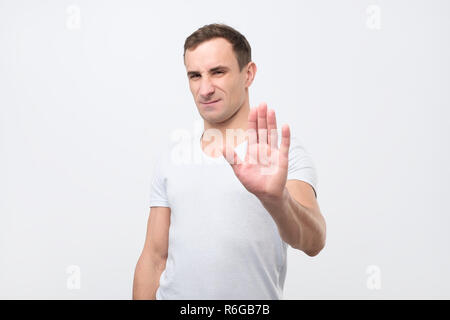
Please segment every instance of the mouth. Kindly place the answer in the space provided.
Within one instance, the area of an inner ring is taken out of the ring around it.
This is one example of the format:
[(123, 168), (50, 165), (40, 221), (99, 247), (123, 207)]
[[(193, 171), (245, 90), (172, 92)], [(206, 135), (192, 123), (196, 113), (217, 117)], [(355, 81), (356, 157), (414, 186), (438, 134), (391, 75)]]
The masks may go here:
[(218, 100), (214, 100), (206, 103), (205, 102), (201, 102), (202, 105), (209, 106), (213, 105), (221, 100), (222, 99), (216, 99)]

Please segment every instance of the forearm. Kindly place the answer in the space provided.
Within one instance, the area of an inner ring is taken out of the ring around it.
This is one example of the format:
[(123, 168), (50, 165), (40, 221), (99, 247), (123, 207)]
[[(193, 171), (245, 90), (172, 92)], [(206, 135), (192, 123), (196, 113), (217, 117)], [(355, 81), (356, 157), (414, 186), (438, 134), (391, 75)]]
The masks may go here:
[(156, 300), (156, 292), (159, 286), (159, 279), (161, 275), (165, 268), (166, 263), (166, 259), (162, 258), (158, 258), (152, 257), (148, 254), (142, 254), (139, 259), (136, 266), (133, 285), (133, 300)]
[(325, 243), (325, 222), (319, 218), (308, 208), (302, 205), (297, 201), (291, 197), (287, 188), (285, 188), (281, 199), (260, 199), (263, 205), (271, 215), (277, 225), (281, 238), (292, 247), (300, 250), (311, 256), (316, 255), (323, 247)]

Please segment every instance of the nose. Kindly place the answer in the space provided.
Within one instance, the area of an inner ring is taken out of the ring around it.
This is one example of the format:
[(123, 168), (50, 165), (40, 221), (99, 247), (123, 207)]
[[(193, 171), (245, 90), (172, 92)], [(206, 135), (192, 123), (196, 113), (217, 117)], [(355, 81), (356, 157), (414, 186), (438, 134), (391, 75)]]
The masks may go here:
[(213, 85), (211, 81), (208, 77), (203, 77), (201, 80), (199, 91), (200, 98), (203, 100), (209, 100), (209, 98), (213, 95), (215, 90)]

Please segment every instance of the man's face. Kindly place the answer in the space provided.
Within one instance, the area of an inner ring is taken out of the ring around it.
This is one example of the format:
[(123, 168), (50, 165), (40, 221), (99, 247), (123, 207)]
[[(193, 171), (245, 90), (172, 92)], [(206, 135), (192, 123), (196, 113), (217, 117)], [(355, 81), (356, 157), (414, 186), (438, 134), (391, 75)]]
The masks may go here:
[(232, 46), (225, 38), (215, 38), (204, 42), (199, 45), (193, 50), (186, 50), (185, 55), (185, 64), (189, 81), (190, 89), (198, 109), (203, 119), (211, 123), (220, 123), (228, 119), (235, 114), (245, 101), (246, 95), (246, 67), (240, 72), (237, 59), (233, 51)]

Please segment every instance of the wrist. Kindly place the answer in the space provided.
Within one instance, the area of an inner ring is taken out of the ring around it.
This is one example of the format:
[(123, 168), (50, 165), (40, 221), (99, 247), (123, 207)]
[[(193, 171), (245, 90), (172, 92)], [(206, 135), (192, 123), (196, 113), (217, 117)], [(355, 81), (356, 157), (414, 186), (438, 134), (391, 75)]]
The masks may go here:
[(265, 195), (258, 197), (263, 204), (272, 207), (280, 207), (288, 203), (290, 195), (288, 190), (285, 186), (280, 194), (278, 195)]

